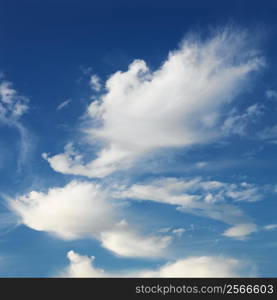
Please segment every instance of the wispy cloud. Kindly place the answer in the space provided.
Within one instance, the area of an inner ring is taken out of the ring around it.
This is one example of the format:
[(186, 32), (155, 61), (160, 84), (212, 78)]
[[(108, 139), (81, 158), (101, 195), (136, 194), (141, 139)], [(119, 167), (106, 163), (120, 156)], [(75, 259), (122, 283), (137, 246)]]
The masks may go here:
[(206, 181), (200, 178), (196, 178), (188, 180), (184, 180), (176, 178), (162, 178), (143, 184), (135, 184), (128, 187), (119, 185), (114, 193), (114, 197), (131, 199), (136, 200), (141, 200), (152, 201), (174, 205), (180, 211), (213, 219), (229, 224), (231, 228), (224, 232), (224, 235), (232, 238), (243, 239), (248, 235), (257, 231), (256, 225), (234, 203), (241, 201), (254, 202), (264, 199), (264, 192), (263, 188), (259, 188), (254, 185), (244, 182), (237, 184), (232, 184), (215, 181)]
[(67, 100), (66, 100), (62, 102), (57, 106), (56, 110), (58, 110), (58, 111), (64, 108), (69, 105), (72, 101), (73, 100), (69, 99)]
[(12, 83), (3, 79), (0, 84), (0, 122), (5, 125), (13, 127), (17, 129), (20, 135), (20, 146), (18, 160), (18, 171), (20, 171), (22, 166), (25, 161), (31, 146), (32, 145), (31, 136), (29, 132), (23, 124), (20, 119), (24, 114), (28, 112), (29, 108), (29, 99), (24, 96), (20, 95), (13, 87)]

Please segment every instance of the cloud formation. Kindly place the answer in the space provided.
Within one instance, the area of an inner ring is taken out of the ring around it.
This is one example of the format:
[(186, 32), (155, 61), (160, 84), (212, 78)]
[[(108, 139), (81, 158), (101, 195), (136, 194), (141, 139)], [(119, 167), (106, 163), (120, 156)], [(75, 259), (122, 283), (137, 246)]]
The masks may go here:
[(179, 259), (174, 262), (167, 263), (156, 269), (150, 270), (137, 270), (136, 272), (124, 271), (118, 273), (112, 272), (108, 272), (102, 269), (94, 267), (94, 263), (95, 257), (90, 257), (81, 255), (71, 250), (67, 254), (70, 264), (57, 276), (64, 277), (139, 277), (184, 277), (182, 278), (191, 277), (236, 277), (253, 276), (253, 270), (246, 270), (246, 263), (236, 259), (227, 257), (207, 256), (191, 257)]
[[(150, 152), (164, 148), (185, 147), (211, 142), (224, 135), (224, 108), (230, 104), (243, 89), (244, 85), (252, 72), (260, 69), (263, 65), (263, 60), (258, 53), (245, 32), (234, 31), (229, 28), (218, 32), (208, 39), (202, 40), (192, 37), (185, 39), (180, 49), (169, 53), (168, 57), (157, 70), (151, 71), (144, 60), (134, 60), (129, 66), (127, 71), (118, 71), (110, 76), (105, 85), (106, 92), (88, 106), (87, 117), (90, 125), (86, 127), (87, 140), (93, 145), (97, 142), (103, 145), (102, 149), (96, 154), (96, 158), (88, 162), (84, 162), (81, 154), (71, 155), (67, 152), (50, 157), (44, 156), (55, 171), (67, 174), (81, 175), (91, 177), (103, 177), (117, 170), (130, 165), (135, 160)], [(93, 84), (96, 88), (97, 81), (93, 79)]]
[(226, 236), (241, 239), (250, 234), (256, 231), (256, 225), (236, 206), (232, 202), (246, 201), (251, 202), (262, 200), (264, 196), (260, 189), (253, 185), (245, 182), (236, 184), (232, 184), (215, 181), (203, 180), (201, 177), (188, 180), (174, 178), (168, 178), (156, 179), (145, 184), (136, 184), (129, 186), (119, 186), (114, 193), (114, 197), (138, 200), (144, 200), (170, 204), (176, 206), (178, 210), (184, 212), (206, 217), (223, 222), (233, 226), (223, 233)]
[(30, 134), (26, 128), (22, 123), (20, 119), (29, 109), (29, 99), (24, 96), (20, 95), (13, 87), (12, 83), (6, 80), (2, 80), (0, 83), (0, 122), (5, 125), (13, 127), (19, 132), (20, 138), (20, 149), (18, 159), (18, 170), (20, 170), (21, 166), (25, 160), (28, 154), (28, 152), (31, 146), (31, 138)]
[(164, 251), (169, 245), (172, 239), (168, 236), (156, 236), (142, 235), (131, 225), (124, 221), (120, 221), (120, 204), (110, 200), (107, 192), (99, 185), (92, 182), (78, 181), (73, 181), (62, 187), (49, 189), (46, 193), (33, 191), (26, 195), (20, 196), (14, 199), (9, 199), (9, 207), (19, 218), (21, 223), (35, 230), (48, 232), (62, 239), (68, 239), (93, 238), (99, 240), (102, 246), (118, 255), (132, 257), (158, 257), (164, 255)]
[(28, 99), (25, 97), (18, 94), (18, 93), (13, 87), (12, 83), (8, 81), (5, 80), (0, 83), (0, 121), (4, 123), (6, 123), (10, 125), (15, 125), (19, 118), (28, 111)]

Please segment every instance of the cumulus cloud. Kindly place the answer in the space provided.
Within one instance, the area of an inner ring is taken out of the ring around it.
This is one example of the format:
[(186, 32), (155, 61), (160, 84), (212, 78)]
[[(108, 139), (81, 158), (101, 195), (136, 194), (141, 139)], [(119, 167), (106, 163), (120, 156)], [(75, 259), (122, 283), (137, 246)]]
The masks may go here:
[(227, 29), (219, 32), (209, 39), (202, 40), (192, 37), (184, 40), (179, 50), (170, 52), (168, 57), (158, 69), (154, 71), (150, 70), (145, 61), (137, 59), (130, 64), (127, 71), (118, 71), (110, 76), (105, 85), (106, 92), (88, 106), (87, 117), (91, 124), (85, 130), (89, 142), (93, 144), (98, 140), (103, 144), (103, 148), (96, 154), (96, 158), (87, 163), (83, 162), (79, 154), (77, 159), (65, 153), (46, 158), (54, 170), (66, 174), (76, 174), (91, 177), (103, 177), (131, 163), (138, 158), (149, 152), (163, 148), (176, 147), (186, 147), (213, 141), (224, 134), (222, 127), (224, 107), (230, 104), (243, 89), (244, 84), (252, 72), (262, 68), (263, 60), (251, 45), (253, 45), (245, 32), (234, 31)]
[(100, 185), (91, 182), (73, 181), (62, 187), (49, 189), (46, 193), (33, 191), (26, 195), (20, 196), (14, 199), (9, 199), (9, 207), (20, 219), (23, 224), (35, 230), (49, 232), (63, 239), (95, 238), (100, 241), (102, 246), (118, 255), (132, 257), (158, 257), (164, 255), (164, 251), (170, 243), (171, 239), (169, 236), (149, 236), (148, 234), (142, 235), (132, 226), (125, 221), (119, 222), (120, 214), (119, 203), (115, 204), (109, 197), (107, 192)]
[(90, 257), (78, 254), (71, 250), (68, 252), (67, 256), (69, 260), (69, 265), (58, 275), (61, 277), (133, 277), (180, 277), (236, 277), (254, 276), (253, 270), (246, 270), (246, 263), (236, 259), (222, 256), (207, 256), (191, 257), (175, 260), (177, 261), (168, 263), (156, 269), (150, 270), (137, 270), (136, 272), (122, 271), (117, 273), (113, 272), (109, 272), (95, 267), (94, 264), (95, 257)]
[(21, 196), (15, 199), (10, 199), (9, 203), (10, 207), (21, 219), (22, 223), (33, 229), (41, 231), (47, 231), (65, 239), (71, 239), (96, 235), (100, 232), (108, 229), (114, 224), (115, 212), (112, 204), (108, 201), (104, 191), (95, 183), (73, 181), (63, 187), (59, 188), (50, 188), (47, 193), (33, 191), (26, 195)]
[(251, 184), (244, 182), (236, 184), (223, 183), (223, 182), (207, 180), (206, 181), (199, 177), (194, 179), (186, 180), (175, 178), (167, 178), (157, 179), (145, 184), (136, 184), (129, 186), (119, 186), (114, 193), (114, 197), (160, 202), (175, 205), (179, 211), (211, 218), (233, 226), (223, 234), (233, 238), (240, 238), (256, 231), (256, 225), (252, 223), (246, 215), (236, 206), (228, 202), (247, 201), (249, 202), (263, 199), (263, 195), (257, 187)]

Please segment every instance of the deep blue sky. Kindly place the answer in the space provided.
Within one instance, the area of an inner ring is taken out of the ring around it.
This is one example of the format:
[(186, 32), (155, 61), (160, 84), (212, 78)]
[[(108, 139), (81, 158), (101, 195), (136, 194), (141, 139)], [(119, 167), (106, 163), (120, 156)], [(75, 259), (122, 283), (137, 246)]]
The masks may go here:
[[(271, 102), (265, 97), (266, 90), (277, 90), (277, 1), (227, 1), (187, 1), (124, 1), (50, 0), (46, 1), (16, 0), (0, 0), (0, 67), (5, 79), (13, 83), (14, 89), (29, 99), (29, 110), (21, 119), (31, 137), (32, 145), (21, 169), (16, 165), (20, 149), (19, 134), (15, 128), (0, 124), (0, 161), (0, 193), (13, 197), (31, 190), (45, 190), (49, 187), (63, 185), (75, 176), (55, 173), (41, 157), (42, 152), (61, 153), (68, 140), (78, 136), (79, 121), (91, 99), (91, 90), (88, 83), (90, 75), (96, 74), (104, 81), (113, 73), (119, 70), (125, 70), (134, 59), (144, 59), (153, 71), (165, 60), (169, 51), (177, 48), (182, 39), (191, 31), (196, 31), (205, 36), (210, 28), (230, 24), (247, 29), (254, 35), (260, 36), (259, 43), (267, 64), (263, 71), (257, 76), (249, 94), (240, 96), (238, 101), (243, 109), (253, 103), (261, 103), (268, 108), (266, 117), (256, 126), (250, 127), (247, 139), (235, 136), (228, 139), (229, 145), (222, 150), (221, 146), (215, 145), (205, 148), (197, 147), (188, 152), (179, 149), (172, 157), (169, 153), (166, 165), (155, 171), (142, 167), (132, 174), (134, 182), (158, 176), (207, 176), (213, 180), (238, 182), (242, 177), (258, 185), (276, 185), (276, 144), (262, 144), (250, 138), (256, 131), (268, 126), (274, 126), (276, 119), (276, 103)], [(97, 241), (86, 239), (74, 241), (63, 241), (44, 232), (36, 231), (23, 225), (1, 230), (0, 241), (0, 276), (50, 276), (67, 264), (66, 252), (72, 249), (84, 255), (95, 255), (99, 266), (110, 269), (149, 268), (156, 266), (157, 261), (115, 257), (108, 251), (100, 247)], [(265, 231), (256, 234), (248, 241), (234, 241), (223, 237), (218, 243), (214, 242), (225, 228), (222, 223), (212, 220), (179, 213), (162, 205), (151, 203), (146, 208), (139, 203), (133, 203), (132, 210), (135, 219), (152, 220), (149, 226), (155, 227), (155, 220), (159, 220), (159, 227), (166, 227), (174, 219), (174, 227), (188, 227), (194, 222), (198, 228), (193, 236), (177, 242), (176, 256), (180, 255), (180, 249), (184, 246), (183, 255), (203, 255), (203, 248), (208, 253), (218, 253), (255, 261), (259, 276), (277, 276), (276, 252), (276, 231)], [(241, 207), (258, 222), (259, 226), (276, 223), (276, 194), (268, 193), (265, 200), (255, 203), (241, 203)], [(200, 159), (204, 161), (216, 162), (225, 160), (229, 162), (226, 166), (202, 171), (186, 169), (188, 164)], [(56, 111), (57, 105), (70, 98), (71, 104), (60, 111)], [(9, 212), (3, 196), (0, 211)], [(116, 177), (122, 180), (129, 174), (123, 172)], [(91, 67), (87, 75), (83, 73)]]

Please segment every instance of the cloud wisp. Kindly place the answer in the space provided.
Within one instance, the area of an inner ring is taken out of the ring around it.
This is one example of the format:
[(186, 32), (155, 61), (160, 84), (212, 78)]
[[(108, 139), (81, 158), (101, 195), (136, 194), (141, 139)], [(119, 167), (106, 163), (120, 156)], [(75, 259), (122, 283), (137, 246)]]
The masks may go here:
[(29, 109), (29, 99), (24, 96), (20, 95), (13, 87), (12, 83), (6, 80), (2, 80), (0, 83), (0, 122), (5, 125), (15, 128), (19, 132), (20, 138), (20, 146), (18, 158), (18, 170), (20, 170), (28, 154), (28, 152), (31, 146), (31, 138), (30, 134), (26, 128), (22, 123), (20, 119), (23, 115), (27, 113)]
[(225, 236), (238, 239), (244, 239), (249, 235), (257, 231), (257, 226), (244, 213), (235, 203), (243, 201), (252, 202), (263, 200), (264, 196), (263, 189), (251, 184), (244, 182), (236, 184), (225, 183), (217, 181), (205, 180), (199, 177), (194, 179), (184, 180), (177, 178), (168, 178), (156, 179), (150, 182), (143, 184), (134, 184), (130, 186), (117, 186), (113, 197), (124, 198), (140, 201), (144, 200), (170, 204), (174, 206), (180, 211), (217, 220), (232, 226), (224, 232)]
[(99, 185), (92, 182), (77, 181), (73, 181), (62, 187), (49, 189), (46, 193), (33, 191), (25, 195), (12, 199), (8, 199), (8, 203), (10, 208), (18, 217), (21, 223), (35, 230), (47, 232), (52, 234), (62, 239), (69, 240), (87, 238), (91, 238), (99, 240), (102, 246), (117, 255), (128, 257), (144, 257), (154, 258), (163, 256), (171, 241), (171, 236), (166, 236), (144, 235), (139, 232), (136, 227), (121, 219), (120, 204), (118, 200), (116, 203), (109, 198), (108, 193)]

